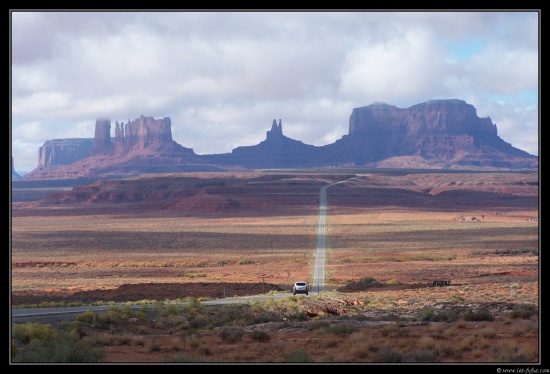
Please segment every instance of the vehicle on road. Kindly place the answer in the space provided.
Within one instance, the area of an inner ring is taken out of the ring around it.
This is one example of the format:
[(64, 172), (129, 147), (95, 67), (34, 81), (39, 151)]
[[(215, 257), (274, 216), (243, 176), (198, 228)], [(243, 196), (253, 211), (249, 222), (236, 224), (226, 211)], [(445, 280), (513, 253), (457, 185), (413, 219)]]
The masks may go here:
[(293, 295), (299, 294), (303, 294), (308, 295), (309, 289), (308, 283), (303, 281), (297, 281), (299, 282), (295, 282), (293, 286)]

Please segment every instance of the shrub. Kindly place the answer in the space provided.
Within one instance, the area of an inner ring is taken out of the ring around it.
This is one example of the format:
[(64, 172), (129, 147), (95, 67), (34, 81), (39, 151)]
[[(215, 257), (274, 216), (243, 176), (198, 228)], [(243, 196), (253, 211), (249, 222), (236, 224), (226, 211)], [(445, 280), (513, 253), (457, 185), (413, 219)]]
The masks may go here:
[(536, 315), (537, 313), (536, 307), (533, 305), (525, 304), (521, 304), (517, 306), (514, 306), (513, 310), (508, 313), (508, 317), (514, 319), (519, 319), (517, 318), (525, 319), (529, 319), (532, 315)]
[(328, 327), (330, 326), (330, 322), (327, 320), (315, 320), (308, 324), (307, 329), (310, 331), (329, 328)]
[(376, 278), (371, 277), (364, 277), (359, 280), (359, 283), (364, 284), (375, 284), (379, 282), (375, 279)]
[(424, 309), (420, 312), (419, 318), (423, 321), (431, 321), (435, 313), (435, 311), (433, 308), (429, 307)]
[(195, 348), (199, 347), (201, 342), (200, 337), (195, 334), (193, 334), (191, 335), (185, 336), (184, 339), (185, 343), (189, 345), (190, 347)]
[(454, 294), (449, 297), (449, 300), (456, 303), (462, 302), (466, 301), (465, 300), (463, 296), (459, 294)]
[(347, 324), (338, 324), (336, 325), (330, 326), (326, 328), (326, 332), (336, 335), (349, 335), (353, 333), (358, 331), (358, 328), (354, 326)]
[(200, 300), (194, 297), (190, 297), (188, 301), (188, 308), (191, 308), (200, 309), (202, 305), (201, 306)]
[(198, 363), (211, 362), (215, 362), (217, 361), (208, 360), (202, 357), (198, 357), (190, 356), (180, 353), (177, 354), (177, 355), (171, 358), (165, 360), (165, 362), (170, 363)]
[(84, 337), (83, 340), (89, 343), (94, 346), (108, 346), (112, 344), (114, 340), (114, 336), (105, 332), (100, 332), (102, 333), (96, 333), (90, 334)]
[(173, 304), (169, 304), (166, 308), (165, 310), (165, 314), (168, 315), (177, 315), (179, 312), (179, 310), (177, 306)]
[(250, 337), (255, 340), (258, 341), (265, 342), (270, 340), (272, 338), (271, 337), (266, 331), (260, 330), (254, 330), (254, 331), (250, 333)]
[(363, 359), (363, 360), (368, 358), (370, 354), (370, 352), (366, 343), (355, 344), (351, 349), (350, 352), (352, 356), (359, 359)]
[(160, 352), (162, 351), (162, 347), (159, 342), (155, 340), (151, 340), (147, 345), (147, 352), (151, 353), (152, 352)]
[(392, 285), (390, 284), (400, 284), (402, 283), (398, 280), (400, 279), (394, 278), (390, 279), (385, 283)]
[(280, 319), (276, 317), (267, 313), (262, 313), (258, 315), (253, 317), (252, 324), (257, 324), (271, 322), (277, 321)]
[(97, 314), (98, 313), (93, 310), (89, 310), (87, 311), (82, 313), (77, 316), (77, 321), (83, 322), (88, 324), (91, 325), (93, 324), (96, 318)]
[(506, 354), (501, 357), (501, 361), (503, 362), (507, 362), (512, 363), (516, 362), (520, 363), (529, 361), (528, 360), (528, 358), (524, 353), (521, 352), (517, 353)]
[(53, 326), (48, 324), (34, 323), (24, 323), (12, 326), (12, 337), (24, 343), (29, 343), (34, 339), (51, 341), (57, 337), (58, 333)]
[(521, 350), (514, 344), (508, 341), (501, 341), (491, 347), (491, 351), (495, 357), (500, 361), (505, 362), (525, 362), (529, 360), (525, 352)]
[(244, 336), (244, 332), (242, 329), (233, 327), (226, 327), (228, 328), (223, 328), (219, 334), (220, 338), (225, 342), (230, 343), (236, 343), (241, 341), (243, 336)]
[(455, 355), (455, 351), (453, 347), (451, 346), (443, 346), (439, 348), (439, 354), (445, 357), (451, 357)]
[(434, 316), (435, 320), (433, 321), (446, 322), (454, 322), (458, 321), (460, 317), (458, 313), (452, 310), (445, 310), (447, 311), (442, 311)]
[(433, 308), (429, 307), (424, 309), (420, 313), (419, 317), (422, 321), (437, 322), (455, 322), (459, 320), (460, 316), (455, 311), (451, 310), (447, 310), (436, 312)]
[(188, 323), (185, 318), (185, 317), (177, 315), (170, 315), (161, 319), (157, 320), (157, 325), (162, 326), (165, 328), (179, 328), (177, 327), (188, 325)]
[(493, 321), (495, 318), (488, 310), (484, 309), (478, 309), (480, 310), (466, 312), (464, 315), (464, 319), (467, 321)]
[(375, 353), (373, 357), (373, 362), (395, 363), (399, 363), (404, 361), (403, 355), (399, 352), (391, 350), (386, 349), (382, 349)]
[(197, 315), (197, 316), (189, 320), (189, 324), (191, 328), (196, 329), (198, 329), (203, 328), (207, 326), (209, 322), (208, 317), (203, 315)]
[(336, 338), (332, 337), (328, 337), (328, 338), (321, 340), (320, 343), (321, 347), (326, 348), (332, 348), (338, 346), (339, 342), (340, 341)]
[(207, 347), (198, 347), (196, 352), (204, 356), (208, 356), (212, 354), (209, 348)]
[(405, 362), (416, 363), (434, 363), (439, 361), (438, 356), (434, 351), (424, 350), (417, 350), (419, 351), (414, 351), (407, 354), (405, 358)]
[(125, 309), (117, 308), (119, 307), (110, 307), (106, 312), (105, 321), (111, 323), (115, 322), (119, 322), (120, 323), (125, 322), (132, 316), (132, 312), (130, 308), (126, 307)]
[(119, 323), (126, 322), (129, 318), (128, 312), (125, 312), (124, 310), (117, 307), (110, 307), (107, 311), (103, 313), (99, 313), (93, 310), (86, 311), (77, 316), (77, 321), (85, 323), (95, 327), (105, 327), (110, 324), (118, 322)]
[(284, 356), (284, 362), (291, 363), (313, 362), (314, 362), (313, 358), (310, 356), (308, 352), (302, 349), (300, 349), (289, 353)]
[(482, 329), (480, 333), (481, 336), (485, 338), (490, 339), (494, 338), (498, 335), (497, 334), (494, 330), (490, 329)]
[(86, 335), (83, 329), (82, 324), (78, 321), (60, 321), (58, 325), (59, 327), (65, 331), (70, 334), (74, 334), (75, 336), (80, 338)]
[(105, 352), (102, 348), (93, 347), (91, 342), (84, 340), (75, 340), (74, 336), (64, 333), (60, 333), (54, 340), (34, 339), (28, 345), (25, 350), (15, 356), (13, 362), (38, 363), (95, 363), (100, 362), (104, 356)]

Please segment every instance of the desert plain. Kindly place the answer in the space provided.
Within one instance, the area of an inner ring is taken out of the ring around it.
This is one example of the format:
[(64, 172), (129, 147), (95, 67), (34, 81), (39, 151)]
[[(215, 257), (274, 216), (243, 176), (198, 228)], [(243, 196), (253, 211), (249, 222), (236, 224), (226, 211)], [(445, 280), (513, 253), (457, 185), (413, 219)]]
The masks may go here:
[[(144, 300), (166, 301), (189, 298), (217, 298), (289, 291), (296, 280), (312, 281), (318, 233), (320, 187), (343, 180), (327, 190), (325, 291), (318, 294), (288, 296), (301, 317), (296, 320), (283, 315), (280, 320), (246, 327), (249, 332), (259, 328), (270, 336), (264, 341), (251, 335), (230, 343), (219, 336), (222, 325), (189, 334), (190, 329), (150, 325), (140, 330), (131, 324), (111, 327), (115, 335), (128, 337), (106, 344), (102, 362), (178, 362), (277, 363), (295, 351), (318, 363), (360, 363), (408, 361), (462, 363), (541, 362), (539, 323), (540, 278), (539, 175), (534, 172), (483, 172), (380, 170), (325, 170), (163, 174), (108, 181), (98, 181), (72, 189), (53, 191), (40, 200), (11, 202), (11, 307), (63, 302), (138, 302)], [(331, 334), (327, 322), (336, 323), (353, 314), (363, 314), (353, 332)], [(423, 319), (427, 311), (455, 310), (463, 317), (452, 321)], [(494, 317), (483, 320), (464, 319), (464, 309), (472, 313), (482, 309)], [(88, 334), (107, 334), (97, 326), (86, 326)], [(434, 286), (434, 281), (447, 281), (444, 286)], [(178, 317), (190, 320), (182, 311)]]

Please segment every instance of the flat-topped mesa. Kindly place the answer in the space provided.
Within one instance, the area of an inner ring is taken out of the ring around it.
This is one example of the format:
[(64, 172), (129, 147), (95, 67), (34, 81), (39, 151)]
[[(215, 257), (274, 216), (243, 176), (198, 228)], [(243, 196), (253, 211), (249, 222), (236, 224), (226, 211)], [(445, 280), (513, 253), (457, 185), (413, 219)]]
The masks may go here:
[(71, 164), (89, 155), (94, 148), (94, 139), (90, 138), (70, 138), (66, 139), (55, 139), (46, 141), (39, 149), (38, 154), (38, 167), (41, 168), (49, 166), (59, 166)]
[(462, 100), (452, 99), (448, 100), (432, 100), (403, 109), (395, 106), (377, 102), (365, 107), (354, 108), (349, 121), (349, 135), (357, 134), (408, 133), (422, 134), (432, 136), (443, 135), (468, 135), (497, 136), (497, 129), (489, 117), (481, 118), (477, 116), (475, 107)]

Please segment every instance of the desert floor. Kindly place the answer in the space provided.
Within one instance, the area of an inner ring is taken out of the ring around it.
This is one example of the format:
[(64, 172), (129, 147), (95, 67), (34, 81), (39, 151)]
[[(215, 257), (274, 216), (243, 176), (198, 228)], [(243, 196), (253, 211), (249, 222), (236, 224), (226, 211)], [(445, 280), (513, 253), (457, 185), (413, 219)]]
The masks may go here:
[[(364, 313), (393, 310), (407, 316), (434, 306), (492, 306), (497, 320), (456, 324), (437, 323), (401, 326), (400, 333), (388, 322), (379, 327), (366, 323), (360, 336), (322, 336), (304, 325), (272, 324), (261, 327), (272, 335), (269, 344), (244, 339), (249, 353), (240, 346), (224, 343), (215, 332), (203, 333), (199, 339), (205, 361), (242, 362), (269, 362), (265, 351), (288, 352), (303, 346), (317, 362), (372, 362), (378, 350), (366, 342), (383, 342), (390, 335), (393, 347), (417, 346), (429, 350), (454, 347), (443, 362), (493, 362), (500, 357), (493, 347), (507, 339), (511, 347), (500, 347), (529, 362), (540, 361), (538, 323), (536, 315), (512, 324), (501, 306), (530, 305), (539, 308), (539, 215), (538, 174), (521, 173), (382, 173), (366, 174), (328, 189), (326, 281), (328, 295), (299, 298), (304, 311), (317, 312), (343, 300), (362, 300)], [(168, 184), (171, 191), (189, 191), (181, 195), (172, 192), (166, 195), (174, 201), (156, 210), (154, 193), (131, 200), (129, 193), (114, 200), (109, 181), (95, 187), (96, 195), (69, 190), (43, 202), (12, 202), (11, 231), (11, 306), (38, 304), (42, 302), (171, 300), (189, 297), (215, 298), (288, 291), (297, 279), (311, 282), (318, 227), (318, 194), (321, 186), (350, 176), (303, 174), (266, 178), (262, 175), (237, 175), (227, 180), (222, 175), (193, 175), (194, 186), (156, 178), (140, 179), (141, 191), (155, 191)], [(179, 354), (197, 354), (197, 345), (171, 331), (156, 330), (146, 335), (162, 348), (149, 349), (146, 344), (110, 346), (104, 362), (164, 362)], [(344, 356), (335, 346), (359, 347), (363, 343), (365, 352)], [(377, 280), (377, 287), (361, 287), (360, 280), (369, 277)], [(448, 287), (433, 287), (433, 280), (450, 280)], [(481, 343), (472, 349), (469, 339)]]

